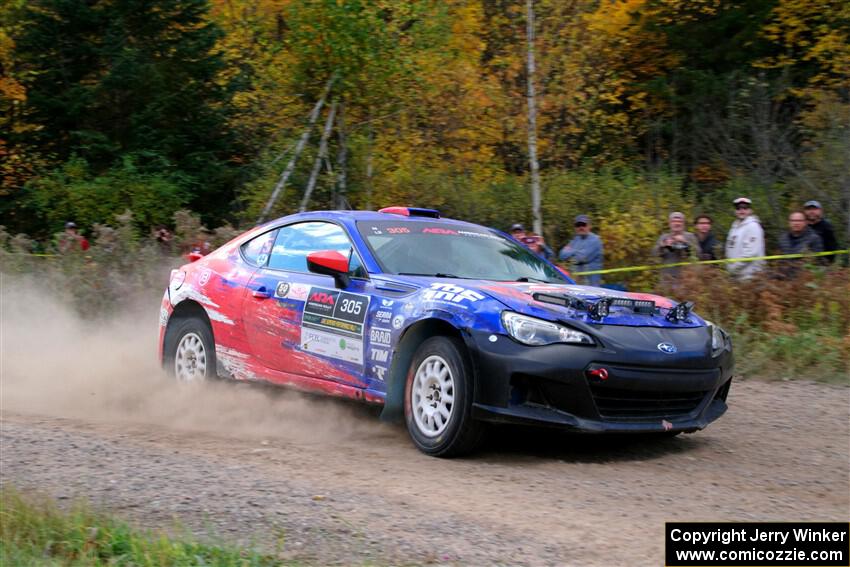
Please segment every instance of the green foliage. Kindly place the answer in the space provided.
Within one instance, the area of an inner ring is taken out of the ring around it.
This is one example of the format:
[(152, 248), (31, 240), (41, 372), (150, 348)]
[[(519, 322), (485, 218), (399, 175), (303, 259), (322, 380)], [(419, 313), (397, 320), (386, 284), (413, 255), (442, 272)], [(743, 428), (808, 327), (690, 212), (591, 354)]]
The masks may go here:
[(228, 163), (233, 151), (233, 142), (225, 125), (227, 92), (216, 80), (222, 68), (222, 58), (213, 50), (222, 32), (207, 19), (207, 0), (124, 0), (120, 2), (80, 2), (72, 0), (40, 0), (28, 3), (20, 12), (20, 23), (14, 36), (16, 63), (27, 91), (26, 106), (38, 128), (20, 135), (62, 161), (76, 154), (86, 160), (96, 175), (114, 166), (129, 154), (162, 156), (147, 165), (149, 170), (166, 175), (179, 170), (196, 208), (219, 218), (232, 197), (232, 176)]
[(209, 544), (196, 541), (186, 534), (173, 539), (166, 534), (135, 530), (124, 522), (108, 515), (94, 511), (82, 502), (77, 502), (67, 511), (60, 510), (53, 502), (43, 497), (27, 496), (7, 486), (0, 490), (0, 563), (7, 565), (123, 566), (146, 567), (168, 566), (251, 567), (275, 566), (285, 564), (273, 556), (248, 549), (242, 549), (223, 544)]
[(61, 167), (50, 174), (33, 180), (27, 185), (19, 204), (25, 211), (39, 219), (39, 224), (53, 231), (62, 230), (65, 221), (73, 220), (81, 227), (89, 228), (98, 223), (109, 224), (128, 209), (132, 210), (138, 226), (143, 227), (170, 223), (173, 213), (188, 201), (185, 179), (174, 175), (141, 171), (132, 156), (127, 155), (120, 165), (97, 176), (93, 174), (89, 165), (83, 158), (73, 157)]

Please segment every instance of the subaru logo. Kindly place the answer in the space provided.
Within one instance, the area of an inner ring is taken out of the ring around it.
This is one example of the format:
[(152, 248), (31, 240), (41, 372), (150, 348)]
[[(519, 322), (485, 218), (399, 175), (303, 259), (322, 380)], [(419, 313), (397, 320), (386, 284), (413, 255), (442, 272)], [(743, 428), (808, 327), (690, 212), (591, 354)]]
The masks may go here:
[(677, 352), (676, 346), (670, 343), (662, 342), (657, 345), (658, 350), (664, 353), (668, 354), (672, 354)]

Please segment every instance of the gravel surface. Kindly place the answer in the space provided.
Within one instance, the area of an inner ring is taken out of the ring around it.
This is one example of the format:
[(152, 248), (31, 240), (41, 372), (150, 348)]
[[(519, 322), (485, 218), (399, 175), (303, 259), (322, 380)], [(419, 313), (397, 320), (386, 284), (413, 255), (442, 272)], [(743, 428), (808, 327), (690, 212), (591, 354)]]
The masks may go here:
[[(38, 490), (66, 503), (81, 496), (141, 526), (169, 529), (177, 522), (201, 536), (221, 536), (230, 541), (261, 546), (285, 558), (320, 564), (361, 564), (660, 565), (663, 561), (663, 522), (676, 520), (717, 521), (849, 520), (850, 509), (850, 388), (800, 382), (777, 383), (751, 380), (732, 384), (729, 413), (702, 433), (669, 439), (575, 437), (539, 430), (497, 429), (481, 452), (464, 460), (436, 460), (415, 451), (401, 426), (375, 425), (374, 410), (335, 403), (310, 406), (319, 439), (303, 433), (294, 436), (270, 426), (262, 434), (245, 434), (244, 424), (229, 432), (225, 412), (216, 431), (196, 431), (168, 422), (137, 423), (114, 417), (55, 417), (4, 406), (0, 426), (0, 482), (25, 490)], [(270, 408), (285, 403), (289, 395), (232, 387), (227, 397), (234, 405), (262, 394)], [(357, 435), (328, 436), (321, 422), (327, 416), (338, 428), (351, 428)]]

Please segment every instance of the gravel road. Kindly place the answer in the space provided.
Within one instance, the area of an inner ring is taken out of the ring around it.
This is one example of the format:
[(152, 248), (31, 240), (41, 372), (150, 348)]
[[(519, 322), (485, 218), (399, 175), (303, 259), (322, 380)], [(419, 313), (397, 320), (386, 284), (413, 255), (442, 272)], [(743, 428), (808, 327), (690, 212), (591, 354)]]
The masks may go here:
[(206, 406), (205, 419), (179, 420), (180, 411), (133, 413), (133, 407), (84, 415), (63, 410), (62, 404), (19, 404), (21, 397), (4, 398), (0, 435), (0, 482), (26, 490), (36, 490), (66, 502), (82, 496), (144, 527), (168, 528), (178, 522), (199, 535), (220, 535), (233, 542), (252, 543), (277, 552), (284, 558), (319, 564), (360, 564), (661, 565), (665, 520), (849, 520), (850, 511), (850, 388), (800, 382), (778, 383), (752, 380), (733, 384), (728, 415), (702, 432), (669, 440), (575, 437), (537, 430), (499, 429), (480, 453), (462, 460), (437, 460), (416, 452), (402, 427), (376, 423), (374, 409), (338, 402), (306, 401), (292, 393), (222, 385), (215, 400), (201, 395), (181, 399), (188, 415)]

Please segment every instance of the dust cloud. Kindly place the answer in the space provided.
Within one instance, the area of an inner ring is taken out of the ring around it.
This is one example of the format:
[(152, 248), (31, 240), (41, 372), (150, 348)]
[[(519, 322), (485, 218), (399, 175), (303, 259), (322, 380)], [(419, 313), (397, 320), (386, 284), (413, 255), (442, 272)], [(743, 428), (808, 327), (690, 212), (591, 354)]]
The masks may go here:
[(0, 274), (0, 411), (103, 422), (146, 424), (173, 429), (218, 434), (229, 437), (272, 439), (302, 443), (323, 443), (348, 440), (367, 435), (386, 434), (389, 426), (379, 423), (374, 412), (352, 404), (309, 397), (291, 390), (225, 381), (193, 385), (178, 384), (164, 374), (156, 361), (159, 301), (155, 296), (148, 298), (128, 297), (124, 309), (108, 318), (95, 321), (85, 320), (70, 307), (70, 302), (41, 288), (34, 280)]

